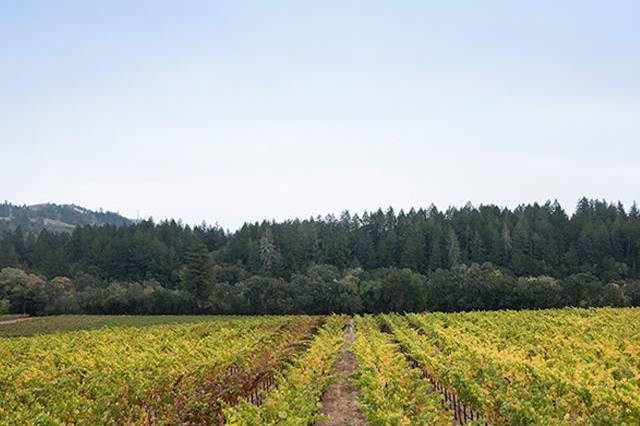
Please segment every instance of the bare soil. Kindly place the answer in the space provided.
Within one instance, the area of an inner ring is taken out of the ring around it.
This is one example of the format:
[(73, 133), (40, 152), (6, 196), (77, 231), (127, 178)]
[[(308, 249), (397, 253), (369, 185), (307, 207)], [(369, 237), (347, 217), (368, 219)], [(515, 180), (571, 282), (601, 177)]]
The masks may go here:
[(366, 418), (360, 409), (358, 399), (358, 387), (348, 379), (357, 371), (357, 359), (352, 350), (354, 339), (353, 321), (351, 321), (345, 333), (345, 338), (346, 342), (341, 351), (340, 357), (336, 363), (335, 368), (338, 379), (328, 387), (322, 398), (322, 408), (320, 413), (328, 417), (328, 420), (318, 422), (316, 426), (360, 426), (366, 424)]

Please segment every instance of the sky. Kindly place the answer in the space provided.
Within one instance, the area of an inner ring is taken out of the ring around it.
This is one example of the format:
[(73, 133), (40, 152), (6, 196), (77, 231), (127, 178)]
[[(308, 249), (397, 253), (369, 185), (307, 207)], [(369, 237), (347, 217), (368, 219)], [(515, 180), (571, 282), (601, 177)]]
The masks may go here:
[(194, 225), (204, 220), (233, 230), (246, 221), (295, 218), (387, 208), (440, 207), (487, 204), (514, 207), (520, 204), (557, 199), (570, 212), (581, 196), (631, 204), (638, 196), (640, 173), (640, 3), (636, 1), (334, 1), (312, 2), (290, 1), (58, 1), (0, 1), (0, 198), (18, 204), (49, 202), (77, 204), (92, 209), (104, 208), (131, 217), (175, 218)]

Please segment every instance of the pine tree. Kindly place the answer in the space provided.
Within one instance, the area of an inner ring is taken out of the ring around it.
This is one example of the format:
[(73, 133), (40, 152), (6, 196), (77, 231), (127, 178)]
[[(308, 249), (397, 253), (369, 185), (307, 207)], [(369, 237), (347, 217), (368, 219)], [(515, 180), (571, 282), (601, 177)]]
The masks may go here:
[(18, 262), (18, 258), (13, 242), (8, 238), (2, 238), (0, 241), (0, 268), (17, 266)]
[(379, 263), (378, 267), (388, 267), (397, 266), (396, 257), (397, 259), (397, 237), (396, 232), (392, 230), (387, 232), (381, 237), (378, 249), (377, 259)]
[(482, 240), (477, 230), (473, 236), (469, 250), (470, 254), (470, 260), (474, 263), (482, 263), (484, 260), (484, 250)]
[(504, 221), (503, 224), (501, 239), (502, 245), (502, 261), (504, 265), (508, 265), (511, 259), (512, 245), (511, 233), (510, 232), (509, 227), (506, 221)]
[(367, 231), (363, 229), (361, 229), (356, 232), (354, 239), (354, 254), (360, 265), (366, 269), (373, 268), (375, 264), (375, 251), (372, 239)]
[(262, 267), (265, 271), (271, 271), (274, 267), (276, 263), (278, 256), (278, 252), (273, 239), (272, 233), (270, 228), (267, 229), (262, 237), (259, 242), (259, 251), (260, 259)]
[(213, 266), (210, 255), (204, 244), (201, 241), (197, 240), (186, 254), (186, 258), (185, 263), (180, 273), (180, 277), (182, 288), (195, 296), (200, 309), (203, 305), (210, 287), (213, 283)]
[(414, 230), (414, 232), (410, 233), (404, 245), (401, 257), (401, 266), (409, 268), (414, 271), (425, 272), (426, 266), (426, 262), (425, 243), (423, 234), (417, 230)]
[(456, 234), (453, 228), (450, 228), (448, 237), (447, 242), (447, 250), (449, 266), (451, 268), (457, 267), (460, 263), (461, 255), (461, 251), (459, 242)]
[(441, 248), (443, 243), (441, 233), (440, 227), (436, 224), (431, 232), (430, 241), (429, 266), (430, 270), (434, 271), (444, 267), (442, 256), (442, 252)]
[(530, 275), (532, 250), (529, 227), (526, 219), (523, 215), (516, 225), (514, 229), (512, 244), (512, 251), (511, 262), (512, 268), (517, 275)]

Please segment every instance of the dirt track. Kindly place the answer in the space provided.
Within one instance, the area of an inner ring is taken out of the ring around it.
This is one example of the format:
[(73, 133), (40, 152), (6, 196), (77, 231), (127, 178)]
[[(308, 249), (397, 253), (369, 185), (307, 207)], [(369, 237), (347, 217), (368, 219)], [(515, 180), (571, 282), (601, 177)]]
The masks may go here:
[(357, 398), (358, 388), (348, 379), (357, 371), (357, 359), (351, 348), (354, 341), (354, 337), (353, 320), (352, 319), (345, 334), (346, 343), (342, 349), (340, 357), (337, 362), (335, 368), (338, 379), (328, 387), (322, 399), (322, 406), (321, 413), (329, 417), (329, 420), (318, 422), (316, 426), (360, 426), (366, 424), (365, 417), (359, 407), (359, 403)]

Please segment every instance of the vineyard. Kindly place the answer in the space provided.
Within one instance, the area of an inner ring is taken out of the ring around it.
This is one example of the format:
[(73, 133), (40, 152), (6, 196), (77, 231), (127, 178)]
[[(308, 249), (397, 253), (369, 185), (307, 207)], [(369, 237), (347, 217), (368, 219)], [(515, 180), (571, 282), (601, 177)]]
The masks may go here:
[[(321, 409), (329, 386), (337, 380), (353, 382), (353, 397), (367, 422), (373, 425), (486, 425), (574, 424), (591, 425), (640, 425), (640, 308), (569, 309), (560, 310), (366, 315), (362, 316), (144, 317), (53, 317), (0, 325), (0, 377), (0, 424), (140, 424), (179, 424), (286, 425), (331, 424), (331, 413)], [(353, 376), (341, 378), (335, 367), (347, 349), (357, 362)]]

